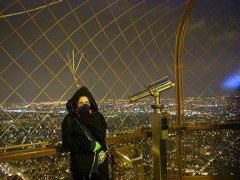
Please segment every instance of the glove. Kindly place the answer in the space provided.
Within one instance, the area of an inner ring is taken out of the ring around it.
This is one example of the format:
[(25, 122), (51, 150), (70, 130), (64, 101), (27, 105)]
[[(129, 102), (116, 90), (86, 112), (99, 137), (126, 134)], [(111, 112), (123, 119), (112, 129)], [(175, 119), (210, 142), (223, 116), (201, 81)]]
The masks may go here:
[(96, 140), (95, 145), (93, 152), (95, 152), (101, 148), (101, 144), (100, 146), (99, 141), (98, 143)]

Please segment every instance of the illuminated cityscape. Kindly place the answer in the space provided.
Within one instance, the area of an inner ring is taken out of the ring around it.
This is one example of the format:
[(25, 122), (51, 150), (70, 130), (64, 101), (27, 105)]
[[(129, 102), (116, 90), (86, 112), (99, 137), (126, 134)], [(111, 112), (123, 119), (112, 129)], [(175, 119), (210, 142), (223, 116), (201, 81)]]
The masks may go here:
[[(69, 167), (69, 156), (61, 147), (61, 124), (66, 114), (65, 104), (80, 86), (85, 86), (90, 90), (107, 122), (107, 140), (109, 151), (109, 170), (110, 178), (131, 180), (136, 178), (150, 180), (159, 178), (157, 172), (160, 168), (156, 159), (160, 158), (164, 159), (164, 176), (169, 180), (183, 180), (203, 178), (216, 180), (240, 177), (240, 69), (239, 65), (240, 53), (239, 49), (240, 35), (240, 0), (221, 1), (217, 0), (103, 0), (99, 1), (93, 0), (2, 0), (0, 4), (0, 126), (0, 180), (45, 180), (72, 179)], [(159, 94), (164, 116), (168, 116), (168, 129), (162, 132), (156, 118), (152, 117), (154, 100), (150, 95)], [(151, 85), (163, 77), (172, 83), (170, 87), (158, 92), (150, 92)], [(147, 92), (146, 98), (129, 103), (128, 97), (143, 91)], [(130, 159), (130, 166), (123, 159), (130, 154), (139, 155), (135, 165)], [(167, 158), (159, 146), (155, 148), (159, 141), (167, 145)]]
[[(7, 133), (2, 137), (1, 146), (6, 146), (9, 144), (15, 144), (41, 142), (48, 142), (51, 144), (57, 144), (61, 143), (61, 123), (66, 113), (65, 106), (65, 102), (46, 102), (42, 103), (37, 103), (29, 104), (25, 103), (13, 104), (6, 104), (1, 107), (1, 135), (8, 128)], [(240, 158), (240, 135), (239, 130), (233, 129), (222, 129), (218, 130), (190, 131), (186, 132), (184, 137), (185, 167), (185, 173), (193, 175), (233, 175), (239, 172)], [(100, 104), (100, 110), (104, 115), (108, 124), (109, 137), (115, 135), (110, 132), (133, 129), (137, 130), (151, 126), (150, 113), (152, 112), (151, 105), (151, 99), (144, 99), (136, 103), (130, 103), (126, 100), (121, 100), (107, 99)], [(238, 121), (239, 111), (234, 111), (238, 102), (239, 106), (239, 97), (236, 96), (234, 102), (229, 101), (229, 97), (212, 97), (196, 98), (190, 97), (185, 99), (186, 112), (186, 124), (220, 124), (231, 123)], [(35, 173), (33, 169), (27, 170), (32, 162), (41, 164), (47, 163), (46, 166), (52, 166), (52, 164), (58, 164), (51, 170), (51, 174), (45, 174), (46, 170), (42, 170), (43, 174), (39, 174), (39, 177), (50, 177), (55, 175), (62, 179), (69, 177), (69, 170), (63, 170), (68, 164), (68, 154), (44, 157), (37, 159), (7, 163), (3, 167), (2, 172), (7, 172), (6, 167), (10, 168), (10, 172), (20, 166), (23, 176), (28, 176)], [(169, 177), (176, 169), (176, 132), (171, 132), (167, 141), (168, 165)], [(143, 142), (144, 149), (144, 162), (145, 176), (151, 176), (151, 168), (152, 164), (151, 155), (151, 141)], [(170, 127), (175, 125), (175, 103), (173, 98), (161, 99), (161, 101), (164, 106), (164, 110), (170, 114), (169, 123)], [(21, 126), (15, 126), (11, 125), (13, 121), (21, 121)], [(29, 137), (29, 133), (37, 126), (36, 131)], [(59, 173), (59, 171), (64, 172), (66, 173)], [(192, 148), (193, 146), (199, 148)]]

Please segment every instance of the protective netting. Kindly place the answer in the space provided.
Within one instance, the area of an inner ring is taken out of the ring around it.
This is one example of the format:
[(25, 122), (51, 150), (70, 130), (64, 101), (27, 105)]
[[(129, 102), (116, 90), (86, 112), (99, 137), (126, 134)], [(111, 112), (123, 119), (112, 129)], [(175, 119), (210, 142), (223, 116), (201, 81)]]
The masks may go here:
[[(85, 85), (92, 91), (100, 106), (100, 110), (106, 118), (108, 125), (109, 136), (132, 129), (139, 129), (150, 126), (150, 117), (152, 99), (145, 99), (133, 104), (128, 103), (127, 97), (144, 89), (143, 85), (154, 81), (166, 75), (174, 82), (174, 55), (176, 35), (181, 17), (188, 1), (148, 0), (106, 0), (102, 1), (86, 0), (41, 0), (37, 1), (19, 0), (2, 1), (0, 3), (0, 58), (0, 79), (1, 94), (0, 99), (0, 147), (38, 142), (57, 142), (61, 140), (60, 126), (65, 113), (65, 103), (77, 89), (77, 85)], [(239, 27), (239, 1), (212, 1), (200, 0), (194, 4), (188, 24), (183, 45), (183, 63), (184, 105), (184, 122), (191, 125), (202, 124), (231, 123), (239, 120), (239, 67), (239, 42), (240, 38)], [(162, 93), (162, 102), (165, 106), (164, 110), (170, 113), (170, 125), (176, 124), (176, 111), (175, 88)], [(176, 137), (169, 139), (169, 169), (169, 173), (175, 173), (176, 161)], [(49, 173), (39, 169), (38, 164), (32, 163), (33, 168), (32, 172), (49, 174), (49, 180), (52, 169), (46, 169)], [(208, 137), (210, 133), (206, 135), (198, 131), (192, 137)], [(53, 157), (43, 157), (42, 163), (54, 161)], [(193, 172), (199, 171), (208, 163), (202, 162), (202, 166), (193, 168)], [(227, 145), (232, 151), (236, 151), (236, 142), (230, 147), (231, 141)], [(229, 137), (225, 131), (220, 131), (220, 136)], [(24, 169), (31, 174), (31, 165)], [(31, 159), (21, 164), (32, 164)], [(188, 161), (187, 150), (185, 154), (184, 160)], [(233, 157), (233, 153), (228, 153), (229, 158)], [(189, 168), (188, 162), (186, 162), (185, 169)], [(214, 146), (215, 142), (208, 144), (208, 146)], [(9, 166), (2, 164), (1, 169)], [(10, 164), (12, 169), (18, 167)], [(239, 133), (235, 133), (238, 138)], [(66, 156), (62, 155), (60, 159)], [(42, 175), (33, 175), (38, 177)], [(232, 164), (236, 165), (236, 161)]]
[[(224, 130), (209, 131), (205, 130), (200, 132), (187, 132), (184, 139), (185, 143), (185, 166), (184, 164), (186, 174), (203, 175), (224, 175), (228, 174), (231, 175), (238, 174), (239, 170), (239, 158), (240, 160), (239, 151), (239, 138), (240, 130), (230, 130), (222, 129)], [(192, 148), (193, 143), (198, 145), (198, 149)], [(197, 135), (202, 137), (198, 139), (193, 137)]]
[[(126, 102), (120, 102), (132, 94), (142, 90), (144, 85), (166, 75), (172, 80), (174, 76), (174, 69), (173, 48), (177, 27), (182, 10), (186, 2), (178, 3), (166, 1), (102, 1), (97, 3), (93, 1), (40, 1), (36, 2), (20, 1), (3, 1), (1, 7), (1, 21), (3, 26), (1, 36), (1, 51), (4, 61), (1, 61), (1, 85), (2, 89), (1, 102), (3, 110), (2, 117), (11, 122), (5, 123), (1, 137), (4, 145), (24, 143), (35, 141), (50, 139), (46, 134), (54, 134), (53, 130), (58, 131), (58, 128), (47, 128), (50, 132), (46, 133), (40, 138), (36, 135), (46, 126), (52, 126), (56, 122), (61, 121), (62, 113), (59, 118), (49, 117), (49, 113), (65, 107), (59, 102), (68, 100), (76, 90), (76, 83), (88, 86), (93, 93), (104, 113), (106, 112), (108, 124), (113, 124), (111, 132), (118, 130), (125, 129), (134, 117), (126, 118), (138, 112), (135, 108), (129, 108)], [(7, 134), (15, 133), (17, 128), (26, 138), (22, 141), (17, 138), (13, 140), (6, 140), (3, 136)], [(31, 119), (35, 126), (25, 127), (25, 120)], [(37, 112), (30, 116), (33, 109), (44, 110), (44, 114)], [(46, 109), (38, 102), (50, 102)], [(174, 96), (174, 90), (168, 92), (166, 96)], [(113, 116), (118, 116), (120, 120), (112, 121)], [(135, 123), (129, 127), (134, 128), (140, 124)], [(149, 109), (140, 109), (147, 114)], [(16, 113), (15, 109), (22, 109)], [(9, 111), (13, 109), (13, 114)]]
[[(193, 121), (191, 113), (197, 116), (195, 120), (208, 122), (210, 120), (219, 123), (218, 121), (230, 121), (239, 120), (239, 108), (237, 111), (239, 92), (240, 75), (239, 62), (239, 42), (240, 38), (239, 27), (239, 14), (237, 13), (239, 9), (239, 1), (233, 1), (230, 3), (226, 1), (211, 1), (206, 4), (201, 1), (196, 1), (196, 3), (192, 10), (191, 17), (190, 17), (184, 45), (183, 64), (183, 70), (184, 96), (188, 96), (185, 103), (187, 115), (185, 119), (190, 122)], [(205, 113), (199, 112), (200, 106), (204, 109)], [(190, 97), (197, 97), (200, 99), (196, 99)]]

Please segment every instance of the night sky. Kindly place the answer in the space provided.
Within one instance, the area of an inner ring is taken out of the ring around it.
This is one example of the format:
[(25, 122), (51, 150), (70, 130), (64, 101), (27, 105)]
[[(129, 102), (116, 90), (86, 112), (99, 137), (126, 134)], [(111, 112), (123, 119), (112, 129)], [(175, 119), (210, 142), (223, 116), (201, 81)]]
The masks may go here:
[[(165, 76), (174, 82), (174, 58), (175, 40), (179, 22), (187, 2), (183, 0), (173, 0), (169, 1), (157, 0), (103, 0), (99, 1), (93, 0), (65, 0), (61, 1), (39, 0), (1, 0), (0, 5), (0, 72), (1, 104), (13, 102), (34, 102), (67, 100), (77, 89), (73, 76), (66, 62), (73, 57), (74, 50), (75, 67), (83, 53), (83, 58), (76, 72), (79, 79), (80, 84), (89, 87), (97, 99), (110, 98), (125, 98), (144, 89), (144, 85)], [(183, 54), (183, 68), (184, 96), (213, 96), (228, 95), (238, 88), (240, 83), (239, 48), (240, 36), (240, 0), (221, 1), (217, 0), (197, 0), (192, 11), (185, 38)], [(165, 97), (175, 97), (175, 87), (163, 93)], [(50, 6), (44, 7), (47, 3)]]

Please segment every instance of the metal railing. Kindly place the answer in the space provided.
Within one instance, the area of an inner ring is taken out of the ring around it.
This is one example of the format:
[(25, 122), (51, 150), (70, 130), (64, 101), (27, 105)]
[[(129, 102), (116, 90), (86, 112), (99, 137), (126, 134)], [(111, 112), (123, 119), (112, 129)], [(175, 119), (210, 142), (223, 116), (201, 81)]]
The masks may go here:
[[(153, 179), (151, 165), (152, 158), (148, 148), (150, 148), (151, 144), (151, 140), (148, 138), (151, 137), (151, 132), (150, 128), (145, 129), (141, 129), (135, 130), (128, 134), (119, 135), (115, 137), (107, 138), (106, 142), (109, 148), (109, 154), (110, 176), (114, 179)], [(31, 161), (30, 159), (38, 159), (44, 158), (39, 162), (45, 163), (51, 166), (49, 162), (53, 161), (54, 158), (59, 159), (65, 159), (62, 165), (64, 168), (64, 164), (68, 164), (67, 160), (68, 154), (61, 149), (61, 145), (48, 145), (46, 142), (30, 144), (23, 145), (6, 147), (0, 149), (5, 151), (0, 154), (0, 159), (1, 167), (4, 167), (6, 163), (10, 164), (11, 162), (14, 163), (22, 161)], [(239, 123), (230, 123), (232, 124), (216, 125), (207, 125), (172, 127), (169, 128), (169, 144), (174, 141), (174, 137), (170, 135), (175, 133), (175, 134), (181, 131), (188, 132), (188, 133), (195, 132), (207, 131), (230, 130), (237, 131), (235, 132), (240, 133), (239, 128)], [(202, 174), (185, 172), (181, 172), (182, 179), (219, 179), (223, 178), (232, 179), (237, 179), (237, 175), (239, 175), (239, 172), (233, 171), (226, 174), (221, 174), (221, 172), (215, 172), (212, 174)], [(177, 170), (171, 172), (169, 169), (172, 168), (170, 163), (168, 162), (168, 179), (176, 179), (178, 173)], [(171, 156), (170, 154), (172, 150), (168, 148), (168, 161), (170, 160)], [(28, 149), (20, 150), (16, 150), (12, 151), (12, 149), (19, 148), (20, 146)], [(183, 162), (186, 167), (186, 156), (184, 156)], [(46, 175), (50, 180), (53, 174), (55, 173)], [(32, 146), (40, 146), (39, 148), (28, 148)], [(69, 169), (66, 175), (70, 176)], [(43, 175), (42, 174), (37, 178), (41, 179)], [(183, 142), (183, 144), (187, 145), (187, 142)], [(41, 147), (42, 143), (46, 147)], [(34, 171), (29, 174), (34, 174)], [(176, 169), (176, 164), (174, 166)], [(145, 165), (150, 165), (148, 167)], [(36, 165), (33, 167), (36, 168)]]

